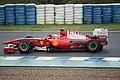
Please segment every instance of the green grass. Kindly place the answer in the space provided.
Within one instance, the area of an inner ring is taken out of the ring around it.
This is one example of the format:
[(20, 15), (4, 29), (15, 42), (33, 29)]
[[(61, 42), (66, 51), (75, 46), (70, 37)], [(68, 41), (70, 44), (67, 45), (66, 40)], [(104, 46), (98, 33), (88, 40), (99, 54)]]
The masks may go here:
[(67, 29), (73, 30), (84, 31), (89, 31), (87, 30), (91, 31), (96, 28), (107, 28), (112, 31), (120, 31), (120, 23), (115, 23), (117, 24), (78, 24), (66, 25), (68, 24), (64, 25), (0, 25), (0, 31), (58, 31), (61, 27)]

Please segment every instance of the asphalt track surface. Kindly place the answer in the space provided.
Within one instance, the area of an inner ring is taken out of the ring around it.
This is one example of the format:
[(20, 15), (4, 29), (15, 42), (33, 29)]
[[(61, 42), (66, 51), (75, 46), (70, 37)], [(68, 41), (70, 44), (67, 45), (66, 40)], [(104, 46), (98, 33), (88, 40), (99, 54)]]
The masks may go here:
[[(120, 57), (120, 32), (109, 32), (109, 43), (108, 45), (104, 47), (103, 51), (102, 51), (99, 53), (92, 53), (81, 51), (77, 52), (73, 51), (75, 52), (53, 52), (55, 53), (41, 52), (42, 51), (38, 52), (34, 52), (27, 54), (21, 54), (18, 52), (17, 52), (14, 54), (4, 54), (3, 50), (4, 46), (2, 43), (4, 41), (13, 39), (20, 38), (27, 36), (40, 37), (44, 37), (48, 35), (49, 33), (53, 34), (57, 32), (0, 32), (0, 56), (64, 56), (79, 57)], [(92, 32), (84, 32), (87, 34), (92, 35)]]

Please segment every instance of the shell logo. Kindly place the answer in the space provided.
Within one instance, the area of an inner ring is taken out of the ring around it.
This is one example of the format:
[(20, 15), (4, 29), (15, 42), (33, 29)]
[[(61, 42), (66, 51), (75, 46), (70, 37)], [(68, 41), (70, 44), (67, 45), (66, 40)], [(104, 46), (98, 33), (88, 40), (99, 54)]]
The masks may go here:
[(57, 41), (53, 41), (52, 44), (54, 46), (58, 46), (59, 43)]
[(44, 42), (42, 41), (40, 41), (40, 43), (42, 46)]

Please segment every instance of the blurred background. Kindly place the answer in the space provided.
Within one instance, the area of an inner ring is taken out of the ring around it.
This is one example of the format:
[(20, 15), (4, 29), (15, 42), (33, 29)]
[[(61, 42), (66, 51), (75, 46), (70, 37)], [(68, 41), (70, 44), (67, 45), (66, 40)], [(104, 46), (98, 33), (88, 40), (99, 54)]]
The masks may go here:
[(85, 3), (90, 3), (88, 4), (93, 3), (116, 3), (120, 2), (120, 0), (58, 0), (60, 1), (56, 0), (0, 0), (0, 4), (5, 4), (12, 3), (12, 4), (19, 3), (29, 3), (42, 4), (72, 4), (70, 3), (74, 4), (78, 3), (76, 4)]

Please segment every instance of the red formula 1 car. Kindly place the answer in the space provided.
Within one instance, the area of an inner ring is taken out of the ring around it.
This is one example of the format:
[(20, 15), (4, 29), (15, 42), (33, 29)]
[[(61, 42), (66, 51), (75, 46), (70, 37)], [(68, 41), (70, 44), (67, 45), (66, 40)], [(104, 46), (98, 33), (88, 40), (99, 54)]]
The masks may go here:
[(4, 47), (4, 53), (13, 53), (17, 51), (19, 51), (21, 53), (28, 53), (34, 49), (36, 49), (40, 50), (40, 48), (45, 48), (47, 52), (49, 52), (53, 50), (54, 49), (60, 50), (63, 49), (79, 49), (83, 48), (90, 52), (99, 52), (103, 50), (103, 46), (108, 44), (108, 30), (106, 29), (95, 29), (93, 32), (93, 36), (86, 35), (76, 31), (65, 30), (67, 31), (67, 36), (62, 36), (61, 38), (58, 34), (50, 35), (48, 36), (50, 37), (42, 38), (35, 38), (30, 36), (24, 37), (26, 38), (21, 38), (7, 41), (3, 42), (3, 44), (8, 46)]

